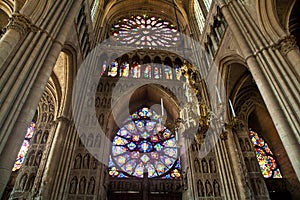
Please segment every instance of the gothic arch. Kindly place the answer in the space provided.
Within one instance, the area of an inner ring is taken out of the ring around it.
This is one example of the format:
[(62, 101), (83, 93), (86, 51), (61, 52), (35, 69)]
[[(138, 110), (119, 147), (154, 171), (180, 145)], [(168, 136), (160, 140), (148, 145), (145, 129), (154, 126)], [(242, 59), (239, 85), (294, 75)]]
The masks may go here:
[(24, 3), (26, 4), (21, 3), (20, 0), (18, 0), (14, 2), (16, 2), (18, 3), (17, 8), (17, 10), (21, 10), (19, 11), (26, 16), (28, 16), (34, 24), (39, 23), (39, 24), (44, 22), (40, 21), (40, 20), (45, 18), (46, 17), (45, 15), (53, 4), (55, 4), (55, 1), (52, 0), (48, 1), (41, 1), (29, 0)]
[(293, 4), (293, 0), (284, 1), (276, 0), (256, 0), (257, 7), (257, 13), (259, 21), (258, 21), (263, 33), (263, 35), (268, 36), (267, 40), (271, 40), (273, 42), (277, 42), (288, 35), (289, 34), (285, 31), (287, 30), (288, 18), (285, 16), (279, 16), (282, 18), (280, 19), (277, 11), (280, 7), (287, 8), (287, 13), (289, 13)]
[[(105, 7), (104, 16), (107, 16), (107, 18), (103, 18), (103, 20), (101, 23), (104, 28), (104, 21), (106, 20), (111, 21), (111, 19), (115, 19), (124, 17), (128, 17), (128, 13), (132, 13), (132, 10), (134, 10), (134, 14), (143, 14), (142, 11), (146, 12), (146, 14), (151, 15), (156, 15), (163, 18), (168, 19), (172, 19), (171, 22), (176, 25), (176, 21), (174, 19), (173, 12), (174, 14), (173, 6), (171, 2), (159, 2), (161, 1), (153, 2), (149, 2), (146, 7), (144, 3), (143, 2), (139, 2), (133, 1), (129, 3), (130, 2), (127, 2), (132, 0), (128, 0), (124, 1), (112, 1), (108, 3)], [(175, 2), (176, 3), (179, 10), (179, 20), (181, 27), (185, 27), (181, 25), (187, 24), (188, 20), (187, 15), (184, 10), (180, 5)], [(156, 10), (157, 7), (165, 8), (165, 12), (156, 12), (151, 10)], [(125, 6), (129, 4), (131, 5), (131, 7)], [(171, 18), (170, 16), (171, 13)]]
[[(104, 29), (103, 33), (102, 31), (102, 38), (106, 38), (103, 35), (107, 35), (111, 31), (109, 31), (113, 23), (121, 18), (128, 17), (132, 15), (141, 14), (141, 15), (145, 13), (150, 16), (153, 15), (168, 20), (175, 25), (177, 24), (174, 15), (174, 10), (173, 6), (171, 2), (153, 1), (149, 1), (146, 8), (144, 2), (139, 2), (133, 1), (129, 3), (130, 0), (124, 1), (112, 1), (108, 3), (105, 7), (103, 12), (105, 17), (103, 17), (101, 22), (99, 22)], [(184, 27), (183, 31), (189, 34), (189, 27), (188, 18), (186, 13), (184, 9), (178, 4), (178, 16), (180, 27)], [(164, 12), (160, 12), (154, 11), (157, 7), (164, 8)], [(129, 4), (128, 3), (132, 6), (125, 6)]]
[[(224, 56), (224, 57), (220, 59), (219, 66), (219, 72), (221, 75), (222, 79), (218, 83), (218, 87), (220, 91), (221, 96), (223, 96), (227, 97), (233, 101), (234, 102), (237, 95), (241, 88), (242, 87), (250, 81), (250, 83), (252, 82), (250, 76), (251, 78), (251, 73), (249, 72), (246, 64), (243, 58), (239, 55), (235, 54), (235, 55), (228, 56)], [(224, 98), (222, 99), (226, 99), (228, 98)]]
[[(125, 120), (131, 113), (135, 112), (138, 107), (145, 105), (151, 106), (156, 104), (160, 104), (162, 98), (164, 98), (164, 106), (165, 110), (169, 113), (168, 117), (173, 120), (179, 118), (179, 103), (176, 99), (174, 95), (171, 91), (168, 91), (158, 85), (148, 84), (149, 85), (144, 85), (134, 91), (131, 97), (130, 90), (126, 93), (120, 98), (115, 100), (115, 106), (113, 107), (113, 111), (109, 115), (107, 125), (107, 130), (111, 130), (110, 131), (107, 136), (111, 139), (114, 137), (114, 133), (119, 130), (117, 125), (116, 127), (115, 120), (121, 122)], [(124, 105), (124, 99), (128, 99), (130, 104), (130, 105)], [(124, 112), (128, 106), (130, 106), (129, 113)]]
[(288, 26), (288, 30), (290, 34), (294, 36), (296, 40), (297, 46), (300, 47), (300, 16), (299, 12), (300, 8), (300, 2), (298, 1), (296, 1), (289, 16)]
[(278, 18), (279, 21), (281, 25), (284, 29), (284, 30), (289, 31), (289, 24), (293, 7), (294, 7), (297, 1), (298, 0), (286, 0), (284, 1), (280, 0), (276, 0), (274, 1), (276, 9), (275, 10), (277, 14)]
[[(235, 101), (235, 110), (239, 120), (236, 126), (235, 132), (238, 134), (235, 136), (237, 144), (243, 153), (245, 167), (248, 172), (252, 172), (245, 178), (249, 177), (252, 186), (252, 190), (255, 196), (267, 195), (266, 191), (274, 189), (275, 193), (269, 193), (271, 195), (284, 193), (283, 194), (289, 195), (287, 189), (289, 184), (293, 185), (297, 185), (295, 172), (294, 172), (290, 162), (287, 158), (287, 153), (281, 141), (277, 131), (263, 100), (256, 86), (254, 85), (245, 87), (245, 84), (237, 93)], [(250, 146), (249, 133), (249, 129), (251, 129), (258, 133), (265, 141), (268, 145), (277, 161), (282, 177), (287, 178), (288, 182), (283, 179), (262, 179), (260, 169), (254, 153), (251, 157), (249, 152), (253, 153), (252, 143)], [(294, 189), (289, 189), (290, 194), (292, 194)], [(284, 185), (281, 189), (277, 185)], [(267, 187), (264, 187), (265, 183)]]
[(12, 16), (13, 10), (13, 1), (11, 0), (7, 0), (9, 1), (0, 1), (0, 10), (1, 10), (6, 13), (7, 16), (10, 17)]

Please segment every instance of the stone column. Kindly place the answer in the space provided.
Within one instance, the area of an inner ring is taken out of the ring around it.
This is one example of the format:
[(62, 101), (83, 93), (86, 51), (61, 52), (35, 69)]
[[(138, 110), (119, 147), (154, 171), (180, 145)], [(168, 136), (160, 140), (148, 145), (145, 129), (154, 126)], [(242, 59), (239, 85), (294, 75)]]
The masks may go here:
[(150, 188), (148, 176), (148, 171), (146, 171), (143, 173), (142, 190), (142, 194), (143, 198), (141, 199), (145, 200), (149, 200)]
[[(286, 150), (290, 160), (299, 180), (300, 180), (300, 148), (298, 138), (299, 137), (296, 128), (300, 126), (296, 121), (292, 121), (291, 114), (286, 111), (286, 106), (280, 97), (281, 93), (274, 92), (274, 85), (272, 88), (268, 79), (268, 78), (272, 80), (276, 77), (266, 77), (265, 71), (268, 66), (262, 66), (263, 63), (259, 63), (258, 59), (251, 50), (250, 46), (244, 36), (237, 21), (232, 15), (229, 7), (233, 5), (230, 4), (228, 5), (224, 3), (224, 0), (219, 0), (221, 4), (221, 10), (240, 47), (250, 71), (258, 87), (274, 123), (284, 146)], [(278, 78), (282, 80), (282, 77), (278, 77)], [(263, 67), (267, 67), (263, 69)]]
[(242, 177), (246, 176), (243, 173), (243, 172), (241, 164), (241, 161), (238, 155), (238, 149), (235, 142), (234, 137), (232, 130), (232, 127), (228, 127), (225, 133), (227, 135), (228, 139), (226, 139), (226, 145), (228, 149), (228, 153), (232, 164), (234, 177), (237, 184), (238, 194), (240, 199), (249, 199), (249, 198), (246, 191), (245, 184)]
[(32, 25), (30, 20), (25, 16), (22, 15), (18, 13), (13, 13), (11, 19), (10, 17), (9, 22), (6, 28), (6, 32), (3, 36), (0, 41), (0, 73), (2, 77), (2, 75), (8, 66), (8, 63), (4, 63), (7, 62), (8, 57), (14, 50), (15, 52), (15, 48), (20, 41), (31, 31), (34, 29)]
[(299, 80), (300, 76), (300, 58), (299, 47), (297, 46), (295, 37), (291, 35), (283, 39), (277, 46), (277, 47), (281, 52), (286, 57), (293, 67), (298, 78)]
[[(19, 149), (26, 133), (26, 127), (34, 115), (39, 101), (44, 91), (44, 88), (50, 76), (57, 59), (73, 23), (82, 1), (77, 0), (75, 1), (65, 1), (59, 4), (62, 7), (61, 10), (68, 13), (67, 15), (56, 15), (56, 18), (51, 18), (52, 23), (47, 23), (49, 26), (45, 28), (54, 31), (52, 36), (45, 32), (28, 33), (22, 42), (22, 48), (20, 48), (21, 44), (11, 43), (19, 37), (14, 30), (6, 33), (0, 43), (0, 50), (2, 54), (1, 48), (16, 49), (15, 55), (19, 58), (6, 56), (11, 55), (11, 51), (1, 56), (0, 61), (0, 73), (10, 71), (4, 76), (0, 76), (0, 88), (5, 87), (5, 92), (1, 92), (0, 117), (0, 177), (0, 195), (1, 197), (10, 176), (12, 167)], [(58, 23), (62, 26), (53, 26)], [(5, 59), (5, 66), (3, 64)], [(12, 44), (16, 45), (11, 47)]]
[(228, 148), (226, 144), (227, 139), (223, 133), (221, 135), (221, 139), (215, 137), (215, 140), (218, 140), (216, 144), (215, 150), (218, 164), (219, 165), (220, 173), (220, 179), (223, 183), (223, 193), (227, 199), (238, 199), (237, 189), (236, 185), (236, 181), (234, 180), (233, 171), (231, 164), (229, 160), (229, 155)]
[(70, 120), (67, 118), (62, 116), (57, 118), (57, 127), (55, 131), (54, 137), (48, 157), (46, 165), (44, 171), (39, 191), (39, 197), (43, 199), (46, 199), (50, 197), (55, 184), (56, 177), (59, 172), (57, 171), (60, 161), (61, 161), (62, 153), (65, 147), (64, 145), (66, 141), (64, 140), (68, 138), (69, 138), (66, 133), (68, 133), (69, 126)]

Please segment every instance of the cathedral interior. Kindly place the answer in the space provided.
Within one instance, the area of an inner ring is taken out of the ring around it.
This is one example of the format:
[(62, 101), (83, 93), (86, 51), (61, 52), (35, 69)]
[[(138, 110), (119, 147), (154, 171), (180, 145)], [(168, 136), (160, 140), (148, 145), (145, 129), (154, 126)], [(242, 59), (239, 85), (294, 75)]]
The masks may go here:
[(300, 0), (295, 0), (0, 0), (0, 200), (171, 200), (300, 199), (300, 29)]

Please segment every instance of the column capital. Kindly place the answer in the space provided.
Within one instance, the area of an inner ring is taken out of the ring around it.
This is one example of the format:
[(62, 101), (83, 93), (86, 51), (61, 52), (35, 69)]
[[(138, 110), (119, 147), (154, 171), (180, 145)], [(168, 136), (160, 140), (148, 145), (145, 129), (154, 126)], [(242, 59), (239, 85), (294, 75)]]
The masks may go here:
[(287, 55), (290, 51), (294, 50), (299, 49), (297, 45), (295, 36), (291, 35), (287, 36), (281, 40), (279, 42), (276, 46), (277, 49), (281, 51), (280, 52), (284, 55)]
[(67, 117), (62, 115), (62, 116), (57, 117), (56, 122), (64, 122), (69, 123), (71, 120)]
[(5, 28), (6, 30), (11, 29), (13, 29), (20, 33), (21, 35), (25, 35), (28, 32), (32, 31), (36, 32), (38, 29), (37, 27), (33, 25), (31, 21), (28, 17), (18, 13), (13, 13), (11, 19), (10, 17), (8, 25)]

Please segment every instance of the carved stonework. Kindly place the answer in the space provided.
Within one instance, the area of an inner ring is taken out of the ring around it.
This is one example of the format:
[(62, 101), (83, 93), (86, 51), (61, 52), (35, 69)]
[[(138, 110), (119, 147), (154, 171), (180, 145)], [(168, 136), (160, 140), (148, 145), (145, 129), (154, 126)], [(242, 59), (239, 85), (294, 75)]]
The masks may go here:
[(277, 47), (281, 52), (283, 55), (287, 55), (291, 50), (299, 49), (296, 42), (296, 38), (292, 35), (291, 35), (289, 36), (288, 36), (281, 41), (277, 46)]
[(26, 16), (19, 14), (16, 13), (12, 15), (12, 16), (9, 20), (9, 22), (5, 29), (5, 30), (12, 29), (16, 30), (18, 32), (22, 35), (25, 35), (27, 32), (32, 31), (36, 31), (37, 29), (36, 27), (32, 25), (31, 21)]

